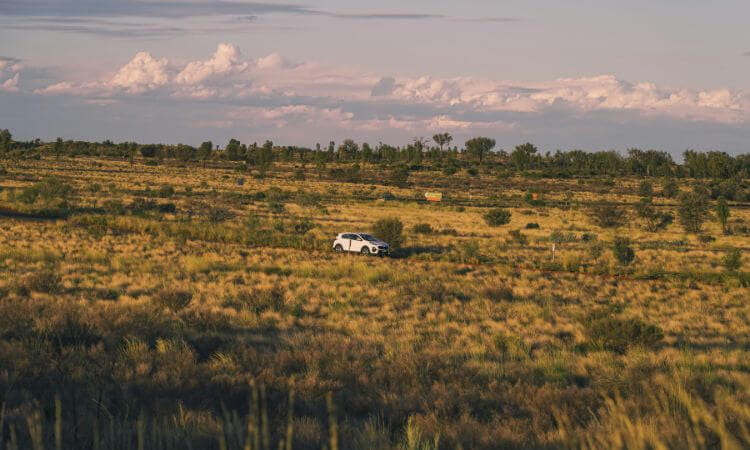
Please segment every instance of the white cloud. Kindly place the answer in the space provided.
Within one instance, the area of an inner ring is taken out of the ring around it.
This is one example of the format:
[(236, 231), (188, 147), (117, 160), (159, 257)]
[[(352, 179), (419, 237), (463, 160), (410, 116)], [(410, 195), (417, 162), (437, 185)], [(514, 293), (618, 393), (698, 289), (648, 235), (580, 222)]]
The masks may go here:
[[(179, 66), (141, 51), (109, 79), (79, 83), (63, 81), (35, 91), (42, 94), (68, 94), (100, 98), (117, 98), (155, 92), (170, 101), (208, 100), (244, 103), (248, 106), (233, 110), (226, 118), (212, 118), (213, 121), (240, 123), (246, 121), (271, 127), (321, 123), (331, 127), (368, 130), (393, 129), (413, 131), (439, 129), (502, 131), (516, 129), (523, 118), (538, 116), (550, 111), (575, 117), (603, 112), (624, 112), (638, 116), (718, 123), (744, 123), (750, 121), (750, 98), (747, 94), (726, 89), (696, 90), (658, 86), (650, 82), (630, 83), (610, 75), (576, 78), (565, 78), (541, 82), (515, 82), (472, 77), (442, 79), (430, 76), (408, 77), (382, 77), (359, 68), (315, 62), (291, 62), (276, 52), (256, 59), (245, 59), (236, 45), (221, 42), (210, 59), (193, 61)], [(18, 79), (9, 78), (7, 88), (14, 89)]]
[(164, 85), (169, 81), (169, 76), (167, 71), (168, 61), (165, 59), (155, 59), (149, 52), (138, 52), (135, 57), (118, 71), (108, 83), (111, 87), (121, 88), (130, 93), (137, 94), (152, 90)]
[(220, 43), (212, 58), (208, 60), (190, 62), (182, 71), (178, 73), (174, 80), (177, 84), (183, 84), (194, 85), (203, 82), (212, 77), (240, 73), (248, 68), (249, 63), (241, 61), (241, 53), (239, 49), (236, 45), (228, 43)]
[(20, 77), (20, 73), (22, 66), (19, 61), (13, 58), (6, 58), (0, 57), (0, 92), (18, 92), (19, 90), (18, 84)]

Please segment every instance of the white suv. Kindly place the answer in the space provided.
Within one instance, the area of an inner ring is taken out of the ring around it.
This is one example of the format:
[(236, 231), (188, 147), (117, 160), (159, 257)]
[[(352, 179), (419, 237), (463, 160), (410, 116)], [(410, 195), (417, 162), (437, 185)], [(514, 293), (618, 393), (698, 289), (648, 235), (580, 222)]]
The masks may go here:
[(357, 233), (342, 233), (338, 234), (333, 244), (333, 249), (338, 252), (357, 252), (370, 255), (388, 255), (390, 251), (389, 245), (385, 242), (368, 234), (356, 232)]

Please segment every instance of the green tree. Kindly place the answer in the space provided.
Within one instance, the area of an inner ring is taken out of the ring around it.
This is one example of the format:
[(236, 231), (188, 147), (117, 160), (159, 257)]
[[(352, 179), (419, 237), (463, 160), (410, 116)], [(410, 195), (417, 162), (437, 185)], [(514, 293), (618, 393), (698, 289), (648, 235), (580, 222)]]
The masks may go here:
[(642, 198), (636, 206), (636, 213), (638, 217), (644, 220), (646, 225), (646, 230), (650, 232), (655, 232), (663, 229), (673, 222), (673, 216), (670, 214), (661, 212), (654, 206), (651, 197), (645, 197), (647, 198)]
[(447, 145), (449, 146), (453, 139), (453, 138), (450, 134), (446, 132), (447, 133), (439, 133), (434, 135), (433, 137), (433, 141), (437, 144), (439, 145), (441, 152), (446, 144)]
[(9, 152), (11, 150), (12, 138), (11, 134), (8, 129), (0, 130), (0, 154)]
[(644, 180), (639, 184), (638, 191), (638, 195), (642, 197), (651, 197), (653, 194), (653, 186), (651, 182)]
[(629, 238), (620, 237), (616, 237), (613, 243), (613, 247), (612, 248), (613, 254), (620, 265), (626, 266), (630, 264), (634, 260), (635, 256), (635, 252), (631, 246)]
[(730, 216), (730, 209), (727, 201), (724, 197), (720, 197), (717, 201), (716, 208), (716, 215), (722, 227), (722, 230), (724, 234), (728, 233), (727, 223)]
[(465, 146), (469, 154), (477, 157), (480, 165), (481, 165), (485, 155), (493, 149), (497, 142), (493, 139), (485, 137), (477, 137), (466, 141)]
[(211, 156), (213, 152), (213, 143), (210, 141), (203, 141), (198, 149), (198, 156), (203, 162), (203, 166), (206, 167), (206, 162)]
[(225, 149), (226, 158), (233, 161), (241, 160), (245, 156), (241, 154), (241, 145), (240, 141), (236, 140), (237, 139), (231, 138)]
[(511, 153), (510, 158), (511, 164), (516, 168), (520, 170), (525, 170), (533, 167), (535, 156), (538, 150), (532, 143), (526, 143), (515, 147), (515, 150)]
[(403, 244), (404, 239), (403, 236), (403, 224), (399, 219), (394, 217), (395, 218), (389, 218), (381, 219), (375, 222), (372, 227), (372, 231), (374, 235), (388, 243), (391, 248), (395, 250), (400, 248)]
[(55, 142), (53, 146), (53, 151), (56, 156), (57, 159), (59, 159), (64, 149), (64, 144), (62, 138), (58, 137)]
[(741, 268), (742, 264), (742, 259), (741, 250), (737, 248), (732, 248), (728, 250), (728, 251), (723, 260), (723, 264), (726, 270), (730, 272), (737, 272)]
[(677, 183), (674, 178), (668, 178), (664, 183), (662, 191), (662, 195), (667, 198), (672, 198), (676, 197), (679, 192), (679, 187)]
[(696, 234), (700, 232), (703, 224), (708, 216), (710, 207), (708, 197), (705, 193), (695, 189), (694, 191), (681, 194), (679, 198), (678, 214), (681, 224), (686, 232)]
[(511, 219), (511, 214), (508, 210), (501, 208), (493, 208), (483, 215), (484, 220), (489, 226), (496, 227), (508, 224)]

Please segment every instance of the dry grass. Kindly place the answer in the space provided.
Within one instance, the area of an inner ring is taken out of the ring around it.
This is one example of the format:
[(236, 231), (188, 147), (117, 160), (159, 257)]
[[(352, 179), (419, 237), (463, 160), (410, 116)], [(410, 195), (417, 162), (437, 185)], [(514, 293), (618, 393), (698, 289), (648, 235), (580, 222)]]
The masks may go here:
[[(2, 177), (1, 205), (15, 208), (11, 192), (52, 174), (76, 187), (75, 213), (65, 220), (4, 219), (0, 234), (0, 387), (3, 409), (0, 442), (26, 447), (38, 439), (54, 442), (54, 394), (62, 395), (64, 448), (119, 445), (130, 448), (142, 438), (149, 448), (201, 447), (240, 448), (255, 435), (275, 446), (292, 431), (295, 448), (331, 448), (332, 424), (341, 448), (580, 448), (741, 448), (749, 445), (750, 407), (750, 307), (746, 274), (726, 274), (721, 263), (727, 247), (748, 248), (746, 235), (722, 235), (717, 221), (705, 227), (717, 240), (704, 244), (675, 226), (649, 234), (635, 220), (616, 230), (600, 229), (589, 221), (585, 205), (595, 201), (637, 202), (635, 194), (604, 193), (573, 181), (553, 180), (558, 189), (544, 196), (551, 202), (570, 190), (575, 203), (569, 208), (529, 206), (522, 201), (521, 179), (457, 181), (446, 189), (447, 204), (431, 205), (414, 201), (431, 178), (418, 173), (410, 189), (325, 182), (312, 173), (303, 182), (284, 177), (238, 182), (232, 170), (169, 166), (144, 166), (106, 160), (65, 159), (27, 162)], [(377, 219), (399, 217), (407, 231), (402, 256), (388, 260), (329, 252), (331, 237), (344, 230), (366, 230)], [(593, 312), (627, 323), (637, 320), (660, 327), (664, 339), (646, 346), (632, 345), (614, 352), (596, 345), (586, 330)], [(152, 198), (157, 204), (174, 203), (174, 212), (115, 213), (103, 206), (114, 201), (126, 206), (167, 184), (175, 189), (169, 198)], [(625, 268), (616, 263), (609, 246), (615, 236), (629, 236), (636, 251), (636, 262)], [(497, 205), (512, 212), (509, 225), (487, 227), (482, 214)], [(268, 387), (265, 426), (258, 410), (251, 383)], [(735, 208), (732, 220), (750, 222), (750, 210)], [(508, 239), (508, 230), (522, 229), (528, 243)], [(304, 234), (293, 227), (304, 217), (315, 226)], [(415, 224), (430, 223), (431, 233), (411, 233)], [(552, 262), (551, 235), (563, 236)], [(230, 213), (215, 221), (211, 209), (220, 206)], [(269, 206), (268, 197), (285, 205), (283, 213)], [(321, 206), (310, 206), (309, 193), (318, 193)], [(591, 251), (592, 242), (602, 242), (601, 255)], [(295, 395), (291, 415), (288, 397), (293, 384)], [(389, 190), (398, 200), (379, 200)], [(622, 180), (635, 191), (638, 180)]]

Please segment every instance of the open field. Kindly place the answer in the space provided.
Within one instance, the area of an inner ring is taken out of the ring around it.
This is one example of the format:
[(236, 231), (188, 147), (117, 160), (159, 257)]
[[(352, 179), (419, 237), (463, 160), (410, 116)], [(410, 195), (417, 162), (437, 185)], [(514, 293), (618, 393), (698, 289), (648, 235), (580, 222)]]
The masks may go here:
[[(0, 397), (3, 403), (0, 446), (22, 448), (59, 439), (63, 448), (186, 448), (254, 448), (258, 447), (329, 448), (739, 448), (750, 446), (750, 303), (747, 268), (728, 270), (724, 264), (730, 249), (750, 250), (750, 204), (731, 203), (730, 235), (714, 219), (704, 223), (702, 235), (686, 234), (677, 222), (649, 233), (633, 212), (641, 179), (539, 179), (415, 171), (402, 187), (376, 183), (378, 167), (364, 167), (361, 183), (335, 182), (314, 168), (281, 164), (263, 177), (226, 165), (167, 162), (156, 165), (108, 159), (48, 158), (12, 162), (0, 177)], [(404, 245), (391, 259), (332, 253), (329, 246), (337, 232), (368, 231), (376, 220), (396, 217), (404, 224)], [(588, 209), (596, 203), (618, 204), (632, 212), (623, 226), (605, 229), (593, 224)], [(57, 189), (53, 199), (25, 201), (24, 192), (52, 178), (73, 190)], [(636, 259), (630, 264), (619, 263), (611, 249), (614, 238), (628, 236)], [(496, 206), (512, 212), (509, 224), (489, 227), (482, 216)], [(445, 193), (444, 203), (428, 205), (422, 197), (430, 189)], [(654, 196), (658, 210), (674, 212), (676, 199)], [(678, 188), (687, 192), (694, 181), (682, 179)], [(540, 192), (539, 200), (526, 200), (528, 191)]]

